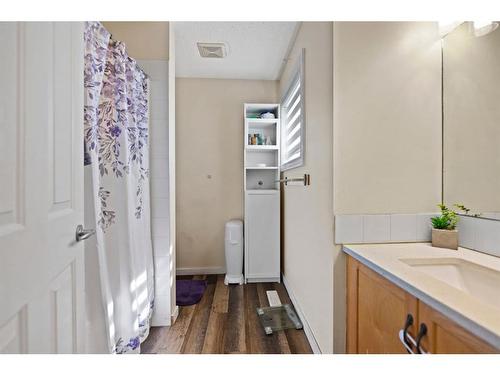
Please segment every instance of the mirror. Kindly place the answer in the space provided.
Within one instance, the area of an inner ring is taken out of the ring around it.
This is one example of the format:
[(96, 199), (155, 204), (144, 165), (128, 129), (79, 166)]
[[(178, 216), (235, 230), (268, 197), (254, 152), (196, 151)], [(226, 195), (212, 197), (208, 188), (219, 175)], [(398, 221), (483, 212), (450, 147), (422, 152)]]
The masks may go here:
[(476, 36), (472, 22), (465, 22), (443, 38), (443, 200), (446, 205), (451, 206), (455, 203), (460, 203), (471, 209), (471, 213), (481, 213), (480, 217), (500, 220), (500, 27), (483, 36)]

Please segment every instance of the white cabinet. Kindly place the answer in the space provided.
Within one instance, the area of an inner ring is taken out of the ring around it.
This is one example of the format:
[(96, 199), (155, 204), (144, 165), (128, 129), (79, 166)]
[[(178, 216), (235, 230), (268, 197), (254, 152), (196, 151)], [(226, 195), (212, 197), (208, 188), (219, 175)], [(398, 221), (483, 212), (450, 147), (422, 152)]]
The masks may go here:
[(280, 281), (280, 185), (277, 181), (280, 177), (280, 109), (278, 104), (245, 104), (244, 109), (245, 126), (244, 139), (244, 171), (245, 231), (245, 282), (253, 282)]
[(279, 215), (280, 207), (280, 201), (279, 192), (270, 191), (265, 193), (255, 192), (251, 192), (247, 193), (245, 205), (246, 231), (247, 260), (246, 275), (246, 281), (275, 281), (280, 279), (280, 219)]

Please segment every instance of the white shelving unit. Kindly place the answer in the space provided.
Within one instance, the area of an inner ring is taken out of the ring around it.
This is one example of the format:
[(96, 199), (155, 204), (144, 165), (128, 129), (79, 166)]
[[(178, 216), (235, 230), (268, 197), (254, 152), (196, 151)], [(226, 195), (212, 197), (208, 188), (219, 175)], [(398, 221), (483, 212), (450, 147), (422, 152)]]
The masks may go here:
[[(280, 111), (279, 104), (252, 104), (244, 104), (244, 168), (243, 172), (244, 182), (245, 222), (244, 226), (245, 236), (245, 259), (244, 264), (245, 282), (280, 282), (280, 185), (277, 181), (280, 177)], [(268, 144), (250, 144), (250, 136), (258, 133), (263, 140), (269, 140)], [(254, 118), (264, 112), (270, 112), (275, 115), (275, 119)]]

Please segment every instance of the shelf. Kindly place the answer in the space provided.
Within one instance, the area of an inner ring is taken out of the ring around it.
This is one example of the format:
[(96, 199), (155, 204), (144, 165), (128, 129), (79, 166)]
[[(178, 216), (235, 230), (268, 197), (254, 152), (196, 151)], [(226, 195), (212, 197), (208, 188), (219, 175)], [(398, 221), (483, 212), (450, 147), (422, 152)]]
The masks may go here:
[(249, 151), (267, 151), (278, 150), (278, 146), (274, 145), (246, 145), (245, 148)]
[(245, 191), (248, 194), (258, 195), (260, 194), (264, 195), (265, 194), (274, 194), (279, 193), (279, 189), (249, 189)]
[(279, 168), (275, 166), (258, 167), (260, 166), (246, 166), (245, 169), (256, 170), (275, 170)]
[(273, 113), (277, 118), (279, 115), (279, 104), (272, 104), (252, 103), (246, 103), (244, 107), (244, 114), (245, 118), (253, 118), (248, 116), (250, 115), (253, 116), (263, 114), (261, 113), (269, 112)]
[(254, 118), (247, 118), (245, 119), (250, 125), (250, 123), (255, 124), (252, 126), (269, 126), (274, 125), (280, 120), (277, 118), (272, 119)]

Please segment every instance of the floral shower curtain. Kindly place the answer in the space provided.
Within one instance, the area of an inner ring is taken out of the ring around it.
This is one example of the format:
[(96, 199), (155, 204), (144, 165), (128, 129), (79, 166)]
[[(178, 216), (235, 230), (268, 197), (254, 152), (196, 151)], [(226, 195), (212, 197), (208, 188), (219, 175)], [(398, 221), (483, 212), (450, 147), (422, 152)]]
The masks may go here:
[(148, 105), (149, 82), (147, 77), (134, 60), (127, 55), (124, 44), (111, 40), (109, 32), (98, 22), (87, 22), (85, 26), (85, 69), (84, 73), (85, 99), (84, 115), (85, 163), (91, 164), (99, 271), (109, 350), (115, 353), (139, 352), (141, 342), (147, 337), (154, 301), (153, 261), (150, 226), (148, 139), (149, 110)]

